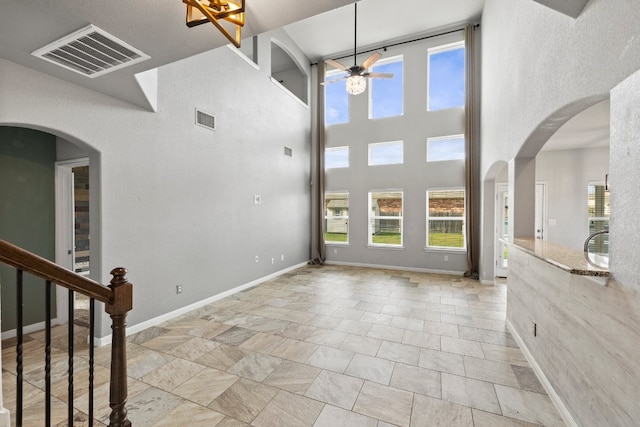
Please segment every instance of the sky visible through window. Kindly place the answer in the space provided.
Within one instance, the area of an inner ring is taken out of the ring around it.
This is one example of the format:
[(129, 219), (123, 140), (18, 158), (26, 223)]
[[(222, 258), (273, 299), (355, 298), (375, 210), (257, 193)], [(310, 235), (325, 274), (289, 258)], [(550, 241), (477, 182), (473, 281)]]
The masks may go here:
[[(325, 85), (325, 124), (328, 125), (348, 123), (349, 119), (349, 96), (346, 90), (346, 80), (340, 80), (340, 81)], [(333, 80), (345, 74), (344, 72), (328, 72), (325, 81)]]
[(334, 147), (325, 149), (325, 169), (338, 168), (344, 168), (349, 167), (349, 147), (346, 146), (342, 147)]
[(380, 143), (369, 144), (369, 166), (393, 164), (403, 164), (403, 141), (398, 142)]
[(383, 79), (379, 78), (369, 79), (371, 89), (370, 118), (374, 119), (388, 117), (403, 115), (403, 61), (400, 59), (392, 62), (384, 63), (372, 67), (370, 72), (379, 73), (392, 73), (394, 76), (390, 79)]
[(463, 45), (452, 49), (431, 53), (429, 55), (429, 91), (428, 110), (432, 111), (464, 106), (465, 100), (465, 50)]
[(465, 159), (465, 143), (463, 135), (452, 136), (439, 138), (429, 138), (427, 141), (427, 162)]

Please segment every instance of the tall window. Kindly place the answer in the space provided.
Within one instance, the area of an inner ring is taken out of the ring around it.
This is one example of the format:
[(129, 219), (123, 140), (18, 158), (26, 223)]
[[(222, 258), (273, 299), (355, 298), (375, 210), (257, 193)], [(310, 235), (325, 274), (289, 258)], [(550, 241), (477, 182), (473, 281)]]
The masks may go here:
[(387, 192), (379, 191), (377, 192), (369, 192), (369, 245), (384, 246), (402, 246), (403, 242), (403, 193), (400, 191), (391, 191)]
[(325, 195), (325, 243), (348, 243), (349, 229), (349, 194), (346, 192), (327, 192)]
[(464, 135), (452, 135), (454, 136), (449, 136), (433, 138), (427, 138), (427, 162), (443, 161), (450, 160), (459, 160), (465, 158), (465, 146)]
[(372, 143), (368, 145), (368, 165), (370, 166), (394, 164), (403, 164), (403, 141), (392, 141), (394, 142)]
[[(325, 91), (325, 125), (331, 125), (345, 123), (349, 123), (349, 96), (346, 90), (346, 80), (344, 79), (332, 83), (324, 85)], [(326, 73), (325, 81), (330, 81), (338, 78), (344, 74), (344, 71), (333, 70)]]
[(431, 111), (465, 106), (465, 51), (464, 42), (457, 43), (428, 50), (428, 105), (427, 109)]
[(349, 167), (349, 146), (343, 146), (341, 147), (331, 147), (325, 149), (325, 169), (340, 168), (344, 168)]
[(371, 88), (370, 93), (370, 107), (369, 118), (374, 119), (403, 115), (403, 57), (399, 56), (380, 61), (369, 70), (373, 73), (392, 73), (394, 77), (389, 79), (383, 78), (375, 78), (369, 80)]
[(427, 191), (427, 247), (438, 248), (451, 248), (464, 249), (466, 245), (465, 242), (465, 229), (464, 225), (465, 211), (465, 191), (453, 189), (447, 190)]
[[(600, 231), (609, 229), (610, 206), (609, 195), (609, 190), (605, 186), (600, 184), (590, 183), (588, 186), (588, 212), (589, 222), (588, 226), (589, 234)], [(604, 254), (608, 254), (608, 234), (603, 234), (592, 239), (589, 243), (589, 251), (595, 253)]]

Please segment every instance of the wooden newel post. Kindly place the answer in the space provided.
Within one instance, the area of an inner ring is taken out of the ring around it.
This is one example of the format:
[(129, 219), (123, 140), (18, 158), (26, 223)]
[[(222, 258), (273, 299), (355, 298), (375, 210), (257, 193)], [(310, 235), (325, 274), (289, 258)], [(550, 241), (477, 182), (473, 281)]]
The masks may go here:
[(126, 407), (127, 397), (127, 373), (126, 350), (126, 315), (132, 308), (132, 286), (126, 278), (126, 268), (114, 268), (110, 273), (113, 277), (109, 286), (114, 293), (110, 303), (105, 306), (106, 312), (110, 315), (112, 322), (111, 376), (110, 377), (110, 404), (111, 410), (109, 427), (126, 427), (131, 426), (131, 422), (127, 419), (127, 411)]

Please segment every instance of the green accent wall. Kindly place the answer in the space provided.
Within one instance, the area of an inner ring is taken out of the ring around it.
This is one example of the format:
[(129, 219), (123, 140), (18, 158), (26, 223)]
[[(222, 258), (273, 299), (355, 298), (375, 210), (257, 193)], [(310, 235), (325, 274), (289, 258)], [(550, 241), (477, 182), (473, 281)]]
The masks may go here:
[[(55, 260), (55, 193), (54, 172), (56, 157), (56, 136), (31, 129), (11, 127), (0, 127), (0, 238), (50, 260)], [(1, 313), (2, 331), (15, 329), (17, 324), (16, 295), (16, 269), (0, 263)], [(43, 280), (24, 273), (24, 326), (44, 321), (45, 298), (44, 293), (45, 285)], [(52, 309), (55, 314), (55, 301)]]

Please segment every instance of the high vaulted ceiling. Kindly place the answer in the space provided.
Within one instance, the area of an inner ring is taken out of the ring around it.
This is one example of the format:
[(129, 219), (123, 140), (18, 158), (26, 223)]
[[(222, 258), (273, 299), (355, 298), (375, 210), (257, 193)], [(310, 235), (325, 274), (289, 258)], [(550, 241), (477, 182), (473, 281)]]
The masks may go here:
[[(136, 74), (228, 44), (227, 40), (211, 25), (203, 25), (190, 29), (185, 26), (185, 6), (181, 0), (119, 0), (115, 1), (41, 0), (5, 0), (0, 5), (0, 57), (7, 60), (146, 108), (152, 107), (135, 79)], [(243, 30), (243, 38), (286, 26), (289, 33), (311, 60), (353, 48), (353, 0), (247, 0), (246, 24)], [(359, 5), (359, 44), (370, 45), (415, 33), (423, 32), (473, 18), (479, 19), (484, 0), (396, 0), (392, 4), (386, 0), (360, 0)], [(33, 56), (31, 52), (88, 25), (94, 25), (150, 56), (149, 60), (92, 79), (70, 71)]]

